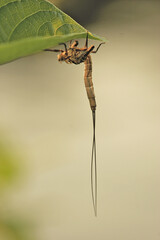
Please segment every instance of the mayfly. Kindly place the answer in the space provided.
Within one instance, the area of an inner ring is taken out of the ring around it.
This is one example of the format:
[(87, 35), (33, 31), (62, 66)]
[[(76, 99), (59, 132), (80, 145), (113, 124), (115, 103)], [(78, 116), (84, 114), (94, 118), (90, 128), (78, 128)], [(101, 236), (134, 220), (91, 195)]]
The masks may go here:
[(103, 43), (99, 44), (99, 45), (95, 51), (92, 50), (95, 48), (92, 44), (89, 48), (88, 45), (88, 31), (87, 33), (85, 45), (82, 49), (77, 47), (79, 43), (76, 39), (72, 44), (70, 40), (70, 45), (68, 49), (65, 43), (61, 43), (61, 45), (63, 44), (65, 48), (65, 50), (57, 49), (45, 49), (45, 51), (57, 52), (61, 53), (57, 56), (60, 62), (64, 61), (69, 64), (73, 63), (74, 64), (79, 64), (84, 62), (85, 67), (84, 74), (84, 80), (87, 94), (92, 112), (93, 122), (93, 141), (92, 145), (91, 164), (91, 185), (92, 199), (95, 216), (97, 216), (97, 172), (96, 151), (96, 144), (95, 129), (96, 113), (95, 115), (96, 109), (96, 103), (94, 89), (92, 79), (92, 62), (90, 53), (95, 53), (97, 52), (99, 48)]

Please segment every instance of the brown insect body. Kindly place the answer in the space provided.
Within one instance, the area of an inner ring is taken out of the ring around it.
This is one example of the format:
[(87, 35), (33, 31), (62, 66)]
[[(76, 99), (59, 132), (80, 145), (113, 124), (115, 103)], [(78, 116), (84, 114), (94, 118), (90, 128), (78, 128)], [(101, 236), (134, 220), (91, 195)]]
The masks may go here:
[(86, 42), (85, 46), (82, 48), (78, 48), (78, 41), (74, 41), (72, 45), (70, 41), (70, 45), (68, 49), (65, 43), (61, 43), (65, 46), (65, 51), (61, 50), (56, 50), (48, 49), (44, 50), (47, 51), (60, 52), (57, 57), (60, 62), (64, 61), (69, 64), (76, 64), (76, 65), (84, 62), (85, 67), (84, 76), (84, 80), (87, 94), (92, 112), (93, 120), (93, 142), (92, 146), (91, 167), (91, 184), (92, 198), (95, 215), (96, 217), (97, 213), (97, 177), (96, 156), (96, 148), (95, 127), (95, 119), (96, 103), (94, 89), (92, 79), (92, 62), (90, 53), (96, 53), (101, 45), (102, 43), (100, 44), (96, 50), (97, 51), (93, 51), (94, 47), (92, 44), (88, 49), (88, 34), (87, 32)]
[(93, 112), (94, 111), (96, 110), (96, 104), (94, 90), (92, 79), (92, 62), (91, 58), (90, 53), (94, 48), (93, 44), (91, 47), (87, 48), (88, 47), (80, 48), (77, 47), (78, 43), (76, 40), (70, 47), (68, 50), (61, 53), (57, 56), (59, 61), (61, 62), (64, 61), (69, 64), (76, 64), (76, 65), (84, 62), (85, 66), (84, 80), (88, 98), (90, 103), (90, 106)]
[(90, 103), (91, 110), (94, 111), (96, 110), (96, 103), (94, 89), (92, 79), (92, 60), (90, 55), (88, 55), (87, 58), (84, 63), (85, 63), (84, 79), (86, 89), (88, 98)]

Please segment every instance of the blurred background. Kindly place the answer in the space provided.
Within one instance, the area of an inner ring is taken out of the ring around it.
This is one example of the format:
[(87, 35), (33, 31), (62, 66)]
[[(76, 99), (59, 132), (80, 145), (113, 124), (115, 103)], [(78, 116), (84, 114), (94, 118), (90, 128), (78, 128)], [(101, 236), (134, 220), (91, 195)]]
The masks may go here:
[[(96, 128), (97, 142), (98, 177), (98, 218), (94, 217), (91, 198), (90, 185), (90, 165), (92, 134), (92, 118), (88, 100), (86, 96), (83, 77), (84, 68), (83, 64), (77, 66), (58, 63), (56, 55), (46, 52), (24, 58), (0, 67), (0, 240), (53, 240), (79, 239), (122, 240), (160, 240), (160, 234), (160, 190), (159, 186), (160, 152), (159, 142), (160, 136), (160, 94), (160, 70), (159, 66), (160, 56), (160, 2), (155, 0), (114, 0), (110, 1), (104, 0), (67, 0), (54, 0), (54, 4), (72, 17), (90, 31), (108, 39), (107, 44), (102, 46), (97, 54), (93, 54), (93, 75), (97, 104), (97, 124)], [(89, 40), (91, 44), (97, 46), (99, 42)], [(79, 42), (83, 46), (84, 38)]]

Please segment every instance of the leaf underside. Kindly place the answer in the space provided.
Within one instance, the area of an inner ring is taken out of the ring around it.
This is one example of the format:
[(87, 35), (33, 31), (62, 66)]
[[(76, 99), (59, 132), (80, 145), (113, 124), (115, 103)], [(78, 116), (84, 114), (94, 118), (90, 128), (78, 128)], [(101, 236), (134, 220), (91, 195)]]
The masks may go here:
[[(14, 60), (18, 58), (39, 52), (45, 49), (45, 48), (54, 47), (60, 43), (79, 38), (85, 38), (87, 30), (80, 25), (76, 22), (70, 17), (64, 13), (52, 4), (47, 1), (43, 0), (0, 0), (0, 65)], [(89, 38), (102, 41), (106, 40), (90, 33), (89, 34)]]

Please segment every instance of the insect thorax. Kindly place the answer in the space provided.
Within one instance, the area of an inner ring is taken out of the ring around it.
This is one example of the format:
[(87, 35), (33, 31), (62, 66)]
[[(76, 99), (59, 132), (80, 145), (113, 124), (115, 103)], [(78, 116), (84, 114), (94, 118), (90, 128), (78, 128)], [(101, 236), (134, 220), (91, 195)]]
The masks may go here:
[(65, 61), (67, 63), (79, 64), (83, 62), (87, 59), (87, 56), (85, 56), (86, 52), (87, 51), (76, 48), (69, 48), (67, 52), (68, 53), (64, 52), (58, 55), (59, 62), (60, 61)]

